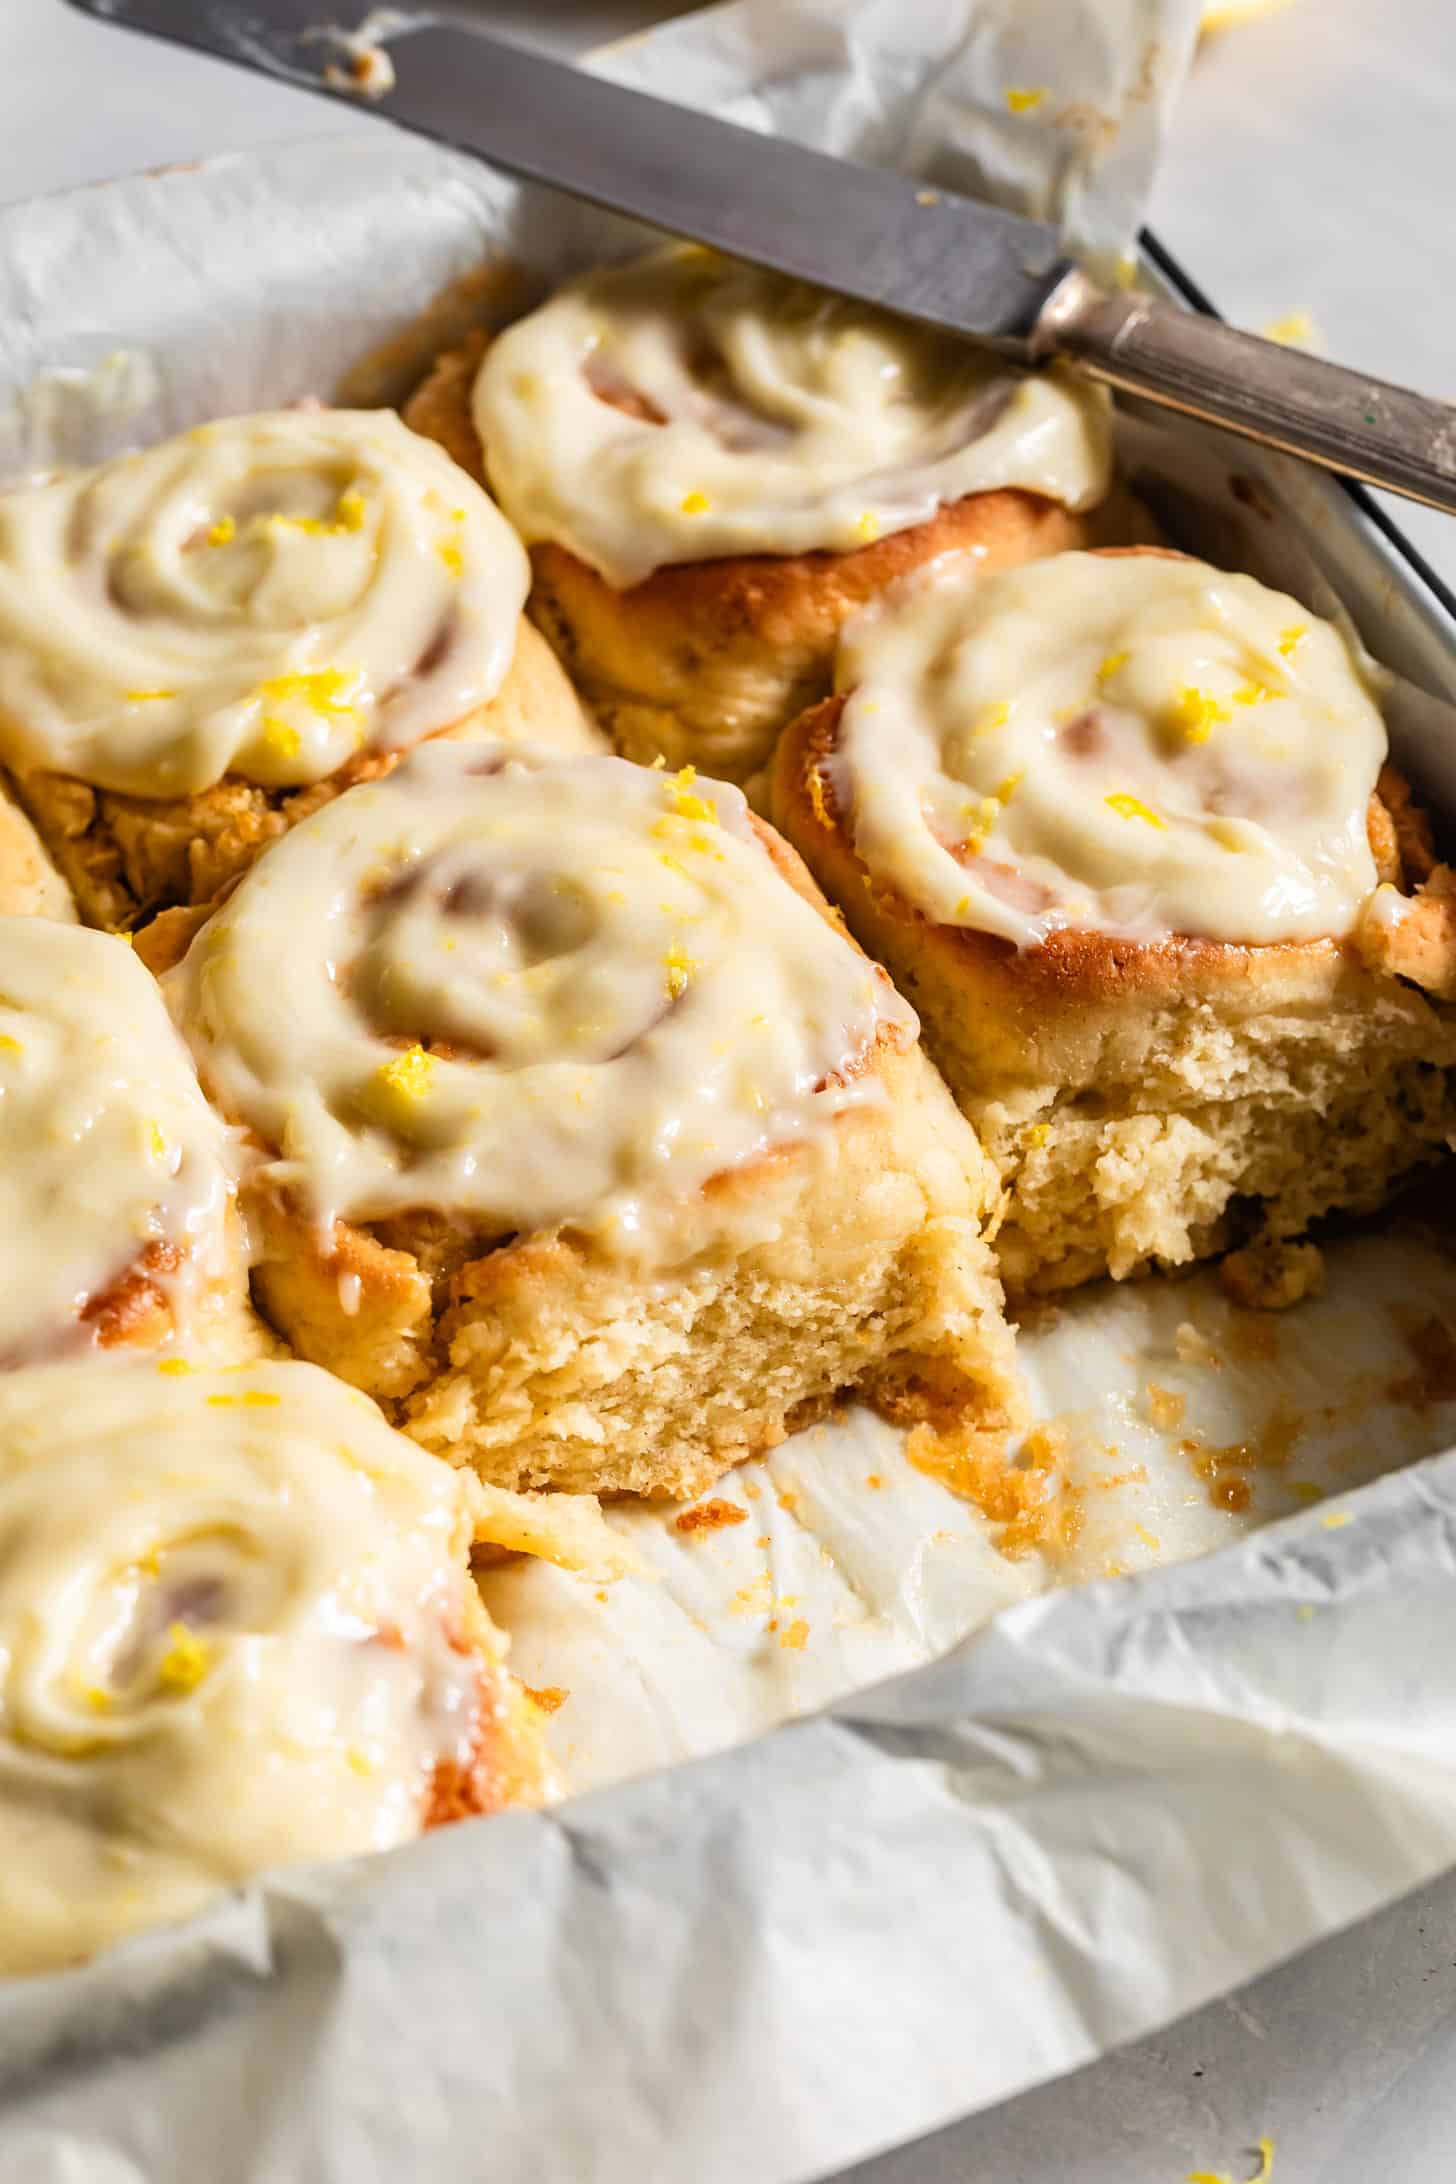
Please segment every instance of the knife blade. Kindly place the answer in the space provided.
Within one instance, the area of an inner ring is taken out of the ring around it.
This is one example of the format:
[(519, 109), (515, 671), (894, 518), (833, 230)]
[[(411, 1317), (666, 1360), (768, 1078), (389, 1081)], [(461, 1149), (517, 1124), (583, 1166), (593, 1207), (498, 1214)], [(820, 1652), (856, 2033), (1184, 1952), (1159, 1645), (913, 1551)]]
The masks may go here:
[[(492, 165), (748, 261), (1036, 361), (1063, 354), (1114, 387), (1456, 513), (1456, 408), (1133, 293), (1106, 293), (1070, 261), (1050, 227), (898, 174), (843, 160), (645, 94), (483, 33), (470, 24), (390, 11), (377, 19), (395, 79), (368, 107), (388, 120), (482, 158)], [(359, 92), (324, 77), (349, 40), (321, 19), (319, 0), (70, 0), (84, 13), (206, 52), (320, 94), (359, 103)]]

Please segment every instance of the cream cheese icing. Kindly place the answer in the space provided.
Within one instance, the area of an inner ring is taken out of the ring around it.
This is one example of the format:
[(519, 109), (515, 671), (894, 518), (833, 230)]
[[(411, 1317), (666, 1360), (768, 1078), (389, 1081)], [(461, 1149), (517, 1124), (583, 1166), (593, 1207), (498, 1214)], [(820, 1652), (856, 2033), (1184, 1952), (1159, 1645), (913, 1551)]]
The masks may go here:
[(0, 755), (19, 771), (58, 770), (101, 788), (155, 798), (198, 793), (231, 772), (260, 785), (295, 786), (323, 779), (358, 751), (398, 749), (449, 726), (496, 694), (509, 665), (530, 575), (521, 545), (490, 498), (434, 444), (409, 431), (392, 413), (301, 409), (217, 421), (100, 467), (0, 496)]
[(169, 982), (173, 1008), (215, 1097), (275, 1149), (269, 1172), (328, 1224), (421, 1208), (446, 1209), (508, 1236), (571, 1221), (632, 1250), (649, 1249), (655, 1209), (772, 1147), (825, 1134), (842, 1106), (873, 1094), (854, 1074), (881, 1029), (909, 1039), (915, 1021), (884, 978), (775, 869), (738, 790), (602, 759), (433, 744), (302, 824), (263, 858), (205, 928)]
[(841, 638), (835, 684), (846, 696), (836, 749), (836, 785), (863, 862), (936, 923), (977, 928), (1027, 947), (1068, 926), (1151, 940), (1177, 933), (1236, 943), (1299, 941), (1350, 933), (1377, 883), (1366, 812), (1387, 747), (1382, 717), (1341, 632), (1253, 579), (1167, 554), (1098, 555), (1072, 552), (970, 582), (952, 555), (851, 623)]
[(469, 1769), (490, 1719), (499, 1672), (493, 1634), (472, 1594), (465, 1560), (472, 1529), (467, 1479), (396, 1434), (368, 1400), (314, 1367), (291, 1363), (192, 1373), (180, 1362), (37, 1366), (0, 1378), (0, 1958), (0, 1973), (32, 1973), (75, 1961), (137, 1929), (181, 1917), (212, 1893), (275, 1863), (386, 1848), (413, 1837), (426, 1819), (436, 1768)]
[(230, 1231), (234, 1190), (230, 1136), (206, 1102), (154, 981), (121, 939), (39, 918), (0, 916), (0, 1363), (15, 1363), (89, 1337), (82, 1313), (135, 1266), (151, 1266), (170, 1303), (178, 1332), (186, 1334), (206, 1283), (223, 1279), (240, 1246)]
[(525, 539), (558, 541), (621, 589), (663, 565), (740, 554), (847, 550), (928, 519), (941, 504), (990, 488), (1019, 487), (1082, 509), (1103, 496), (1111, 474), (1110, 413), (1103, 393), (1058, 372), (1028, 373), (938, 334), (690, 246), (672, 246), (630, 263), (591, 271), (494, 339), (477, 380), (473, 406), (493, 488)]

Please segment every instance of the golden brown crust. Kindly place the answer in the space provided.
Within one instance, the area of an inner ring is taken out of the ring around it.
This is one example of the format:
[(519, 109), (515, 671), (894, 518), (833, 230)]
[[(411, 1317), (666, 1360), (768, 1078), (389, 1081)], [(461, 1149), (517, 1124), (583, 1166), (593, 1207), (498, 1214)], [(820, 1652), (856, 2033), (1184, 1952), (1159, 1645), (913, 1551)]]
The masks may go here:
[[(391, 771), (407, 753), (385, 752), (354, 758), (326, 780), (294, 792), (270, 789), (230, 776), (191, 797), (151, 800), (98, 789), (67, 775), (38, 772), (19, 778), (16, 789), (89, 923), (113, 930), (139, 930), (169, 907), (211, 907), (275, 839), (348, 788)], [(596, 751), (603, 744), (550, 651), (523, 618), (510, 668), (497, 696), (442, 732), (444, 736), (474, 740), (536, 741), (560, 750)]]
[(0, 779), (0, 915), (41, 916), (73, 924), (77, 919), (76, 905), (69, 886), (49, 858), (33, 826), (5, 783)]
[[(1127, 492), (1118, 489), (1096, 510), (1081, 515), (1019, 488), (967, 495), (924, 522), (848, 552), (740, 556), (666, 566), (621, 592), (566, 548), (550, 542), (532, 547), (533, 589), (529, 607), (589, 705), (624, 755), (643, 763), (693, 764), (719, 778), (749, 784), (768, 761), (781, 728), (829, 689), (838, 631), (853, 614), (913, 571), (949, 551), (969, 553), (984, 572), (1074, 548), (1155, 538), (1153, 522)], [(486, 467), (470, 411), (471, 388), (487, 343), (484, 336), (441, 357), (404, 412), (407, 423), (438, 442), (477, 477)]]
[(467, 1759), (439, 1762), (432, 1773), (422, 1822), (426, 1831), (468, 1817), (497, 1813), (515, 1806), (541, 1804), (551, 1788), (542, 1731), (545, 1710), (534, 1704), (521, 1684), (507, 1671), (489, 1641), (482, 1610), (481, 1629), (472, 1634), (450, 1633), (450, 1644), (464, 1656), (475, 1655), (479, 1661)]

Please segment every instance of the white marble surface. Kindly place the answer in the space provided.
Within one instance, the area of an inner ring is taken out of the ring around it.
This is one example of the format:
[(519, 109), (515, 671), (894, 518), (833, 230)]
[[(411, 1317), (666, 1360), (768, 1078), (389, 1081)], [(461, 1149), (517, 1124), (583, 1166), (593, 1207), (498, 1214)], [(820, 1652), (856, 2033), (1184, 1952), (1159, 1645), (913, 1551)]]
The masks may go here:
[[(1248, 326), (1306, 311), (1338, 357), (1456, 399), (1456, 295), (1449, 211), (1456, 96), (1456, 3), (1438, 0), (1301, 0), (1286, 12), (1212, 41), (1199, 59), (1151, 217), (1160, 234), (1227, 314)], [(1198, 2168), (1245, 2179), (1258, 2168), (1249, 2151), (1261, 2133), (1275, 2140), (1277, 2184), (1412, 2184), (1456, 2173), (1456, 2138), (1448, 2092), (1456, 2034), (1456, 1881), (1448, 1880), (1231, 1999), (1091, 2070), (855, 2172), (855, 2184), (1179, 2184)], [(0, 199), (93, 182), (117, 172), (298, 135), (371, 126), (295, 93), (82, 18), (57, 0), (0, 0)], [(632, 29), (666, 10), (645, 0), (521, 0), (479, 13), (563, 48)], [(1448, 582), (1456, 584), (1456, 521), (1397, 513)]]

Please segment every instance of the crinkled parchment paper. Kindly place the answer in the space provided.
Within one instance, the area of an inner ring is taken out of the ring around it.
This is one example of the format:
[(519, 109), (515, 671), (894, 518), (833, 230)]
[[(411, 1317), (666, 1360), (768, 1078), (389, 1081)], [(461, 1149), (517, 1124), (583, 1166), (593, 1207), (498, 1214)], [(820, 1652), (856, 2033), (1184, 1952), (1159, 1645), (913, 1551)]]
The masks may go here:
[[(901, 1437), (854, 1411), (721, 1482), (715, 1523), (684, 1530), (673, 1513), (616, 1512), (641, 1567), (605, 1582), (518, 1562), (485, 1579), (527, 1681), (560, 1696), (552, 1733), (581, 1795), (554, 1812), (462, 1825), (382, 1860), (284, 1873), (80, 1972), (0, 1990), (0, 2173), (19, 2184), (379, 2184), (451, 2176), (551, 2184), (791, 2184), (1079, 2065), (1355, 1919), (1456, 1858), (1456, 1457), (1417, 1463), (1456, 1435), (1456, 1267), (1435, 1217), (1406, 1217), (1332, 1244), (1327, 1293), (1277, 1321), (1235, 1311), (1209, 1275), (1078, 1296), (1027, 1327), (1022, 1344), (1045, 1422), (1019, 1493), (956, 1494), (909, 1462)], [(452, 282), (438, 329), (520, 294), (517, 276), (472, 277), (485, 253), (544, 274), (631, 242), (631, 230), (382, 131), (125, 183), (0, 215), (0, 468), (83, 459), (210, 415), (329, 390), (367, 353), (378, 397), (408, 377), (412, 346), (387, 347)], [(753, 0), (662, 31), (602, 64), (754, 121), (1065, 209), (1082, 237), (1115, 250), (1145, 189), (1193, 10), (1144, 0)], [(1256, 567), (1325, 611), (1338, 599), (1391, 667), (1396, 740), (1440, 784), (1456, 656), (1327, 482), (1134, 415), (1124, 456), (1182, 542)]]

